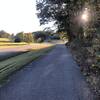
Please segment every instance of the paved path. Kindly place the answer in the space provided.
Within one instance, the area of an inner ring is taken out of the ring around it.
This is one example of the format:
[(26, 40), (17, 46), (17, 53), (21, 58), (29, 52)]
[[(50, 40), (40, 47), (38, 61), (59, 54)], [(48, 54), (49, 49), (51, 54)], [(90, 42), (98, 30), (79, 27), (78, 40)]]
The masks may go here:
[(15, 74), (10, 77), (10, 81), (4, 86), (1, 88), (0, 89), (0, 100), (93, 100), (86, 82), (79, 69), (79, 68), (74, 61), (70, 53), (66, 48), (64, 45), (60, 44), (61, 45), (57, 45), (55, 49), (46, 56), (42, 57), (42, 58), (35, 61), (30, 64), (23, 69), (19, 71)]

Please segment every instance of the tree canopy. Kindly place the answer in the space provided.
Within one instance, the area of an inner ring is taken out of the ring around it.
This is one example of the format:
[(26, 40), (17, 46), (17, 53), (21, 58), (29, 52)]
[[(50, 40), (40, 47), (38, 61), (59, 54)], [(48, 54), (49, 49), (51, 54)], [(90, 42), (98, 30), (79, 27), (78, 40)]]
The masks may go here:
[[(55, 21), (55, 25), (56, 23), (58, 27), (58, 31), (63, 31), (67, 32), (67, 33), (70, 38), (70, 39), (74, 37), (75, 37), (75, 32), (77, 32), (80, 28), (80, 19), (79, 19), (81, 14), (82, 14), (83, 11), (86, 5), (87, 7), (89, 3), (92, 6), (96, 7), (95, 8), (95, 12), (97, 12), (98, 8), (97, 10), (96, 8), (100, 7), (98, 5), (99, 0), (91, 0), (93, 1), (89, 0), (37, 0), (37, 6), (38, 14), (37, 14), (40, 19), (40, 23), (41, 25), (47, 23), (51, 21)], [(96, 25), (98, 25), (97, 22)], [(95, 1), (95, 5), (94, 3)], [(92, 8), (94, 9), (93, 7)]]
[(71, 27), (73, 27), (70, 25), (73, 25), (75, 17), (77, 16), (77, 14), (80, 10), (84, 4), (84, 0), (37, 0), (37, 10), (39, 11), (38, 16), (40, 19), (40, 24), (44, 24), (50, 21), (55, 21), (55, 24), (59, 25), (58, 26), (58, 30), (61, 31), (67, 31), (69, 35), (71, 35), (72, 38), (73, 36), (73, 35), (71, 31), (72, 31)]
[(10, 34), (2, 30), (1, 32), (0, 30), (0, 38), (10, 38)]

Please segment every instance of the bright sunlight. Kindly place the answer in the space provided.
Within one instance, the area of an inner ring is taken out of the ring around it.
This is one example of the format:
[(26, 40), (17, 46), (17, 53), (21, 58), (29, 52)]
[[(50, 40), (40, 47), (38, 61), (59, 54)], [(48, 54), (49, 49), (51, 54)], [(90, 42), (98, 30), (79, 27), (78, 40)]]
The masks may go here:
[(39, 21), (36, 15), (36, 1), (34, 0), (0, 0), (0, 30), (4, 30), (8, 32), (15, 33), (22, 31), (26, 32), (30, 32), (39, 30), (42, 28), (39, 25)]

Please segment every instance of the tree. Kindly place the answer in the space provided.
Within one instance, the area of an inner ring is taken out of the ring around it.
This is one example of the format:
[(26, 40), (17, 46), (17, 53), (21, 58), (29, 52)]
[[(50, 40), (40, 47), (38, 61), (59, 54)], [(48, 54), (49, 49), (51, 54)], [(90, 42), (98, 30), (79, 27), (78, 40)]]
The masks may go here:
[(28, 43), (32, 43), (34, 39), (33, 38), (33, 34), (31, 33), (25, 33), (24, 36), (24, 41)]
[(21, 42), (20, 38), (16, 37), (15, 38), (14, 42)]
[(10, 34), (2, 30), (1, 32), (0, 30), (0, 38), (10, 38)]
[(21, 42), (24, 42), (24, 32), (20, 32), (16, 34), (16, 37), (20, 39)]
[(41, 25), (49, 22), (50, 21), (55, 21), (55, 25), (56, 24), (58, 25), (58, 29), (60, 32), (64, 31), (65, 33), (65, 30), (68, 35), (70, 41), (71, 40), (76, 36), (73, 33), (72, 29), (74, 26), (78, 26), (78, 21), (77, 24), (73, 24), (75, 23), (75, 19), (78, 15), (79, 17), (80, 12), (82, 9), (85, 2), (85, 0), (37, 0), (37, 10), (40, 12), (37, 14), (40, 19), (40, 23)]
[(33, 32), (33, 38), (34, 42), (43, 42), (46, 38), (46, 32), (42, 31), (36, 31), (38, 32)]

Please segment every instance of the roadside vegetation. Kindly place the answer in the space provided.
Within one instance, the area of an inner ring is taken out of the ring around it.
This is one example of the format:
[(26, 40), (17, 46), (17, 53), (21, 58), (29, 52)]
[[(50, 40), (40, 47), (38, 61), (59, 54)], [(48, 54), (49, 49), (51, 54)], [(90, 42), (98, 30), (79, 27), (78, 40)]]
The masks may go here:
[(28, 52), (29, 51), (22, 51), (18, 52), (11, 52), (5, 53), (0, 55), (0, 62), (4, 60), (8, 59), (15, 56)]
[[(40, 19), (40, 23), (41, 25), (47, 23), (51, 21), (54, 21), (57, 26), (59, 32), (61, 37), (65, 42), (66, 46), (70, 48), (75, 59), (79, 65), (80, 67), (80, 69), (86, 77), (86, 79), (89, 83), (90, 87), (92, 88), (96, 95), (99, 99), (97, 100), (100, 100), (100, 0), (48, 0), (37, 0), (37, 10), (39, 11), (38, 14), (37, 14)], [(66, 43), (66, 37), (68, 41)]]

